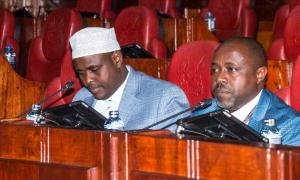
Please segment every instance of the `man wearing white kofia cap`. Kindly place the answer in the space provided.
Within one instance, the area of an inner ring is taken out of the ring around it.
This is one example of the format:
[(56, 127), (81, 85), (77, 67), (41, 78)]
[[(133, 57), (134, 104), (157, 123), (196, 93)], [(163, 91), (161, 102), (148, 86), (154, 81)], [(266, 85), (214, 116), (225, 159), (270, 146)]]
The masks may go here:
[[(119, 44), (117, 41), (114, 29), (92, 27), (83, 29), (74, 34), (70, 39), (70, 43), (72, 50), (72, 57), (75, 70), (84, 86), (75, 96), (73, 101), (82, 100), (91, 106), (107, 118), (109, 115), (109, 111), (119, 111), (119, 117), (124, 122), (125, 130), (141, 129), (151, 124), (184, 110), (189, 107), (188, 101), (182, 90), (169, 82), (156, 79), (137, 71), (125, 64), (121, 53)], [(166, 122), (153, 127), (153, 129), (159, 129), (183, 117), (190, 115), (189, 112), (174, 118)], [(174, 125), (167, 128), (174, 131), (176, 126)]]

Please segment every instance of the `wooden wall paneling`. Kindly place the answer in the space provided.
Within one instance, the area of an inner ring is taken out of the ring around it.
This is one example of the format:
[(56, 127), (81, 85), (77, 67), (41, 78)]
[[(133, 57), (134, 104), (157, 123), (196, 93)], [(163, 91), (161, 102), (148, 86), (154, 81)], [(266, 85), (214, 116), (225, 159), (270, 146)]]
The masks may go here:
[(30, 108), (33, 103), (39, 102), (42, 98), (44, 94), (44, 84), (39, 82), (30, 81), (19, 76), (11, 67), (3, 56), (0, 56), (0, 114), (0, 118), (16, 117), (29, 108)]

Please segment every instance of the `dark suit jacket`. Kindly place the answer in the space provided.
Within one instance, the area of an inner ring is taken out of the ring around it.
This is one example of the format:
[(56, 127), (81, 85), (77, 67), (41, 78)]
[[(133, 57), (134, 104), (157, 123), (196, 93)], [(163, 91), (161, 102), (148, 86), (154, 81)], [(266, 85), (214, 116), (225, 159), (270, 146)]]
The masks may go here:
[[(255, 108), (248, 125), (259, 133), (261, 131), (264, 125), (264, 120), (272, 118), (276, 120), (276, 124), (281, 132), (282, 136), (282, 144), (300, 146), (300, 114), (286, 104), (280, 99), (275, 95), (267, 90), (264, 89), (261, 96), (259, 101)], [(196, 116), (221, 109), (217, 104), (216, 99), (213, 99), (213, 102), (211, 106), (205, 109), (194, 112), (192, 116)]]

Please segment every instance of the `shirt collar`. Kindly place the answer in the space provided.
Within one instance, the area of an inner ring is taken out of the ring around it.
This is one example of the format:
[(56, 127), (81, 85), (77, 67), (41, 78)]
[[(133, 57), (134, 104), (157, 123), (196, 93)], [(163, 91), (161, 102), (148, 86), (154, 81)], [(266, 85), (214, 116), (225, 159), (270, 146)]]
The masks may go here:
[(117, 90), (108, 98), (104, 100), (95, 100), (93, 104), (94, 109), (96, 109), (96, 110), (107, 118), (109, 117), (109, 111), (116, 111), (120, 108), (119, 107), (124, 90), (127, 83), (130, 71), (130, 69), (127, 65), (126, 67), (128, 71), (127, 75), (125, 80)]
[(116, 102), (118, 105), (119, 106), (121, 99), (123, 93), (127, 82), (128, 80), (128, 79), (130, 68), (129, 69), (126, 65), (126, 67), (128, 71), (127, 75), (125, 80), (121, 85), (114, 93), (112, 96), (105, 100), (105, 101), (110, 100), (108, 101)]
[(259, 100), (262, 93), (262, 89), (253, 99), (239, 109), (233, 112), (232, 113), (233, 117), (234, 116), (241, 121), (245, 121), (248, 116), (253, 110), (257, 104)]

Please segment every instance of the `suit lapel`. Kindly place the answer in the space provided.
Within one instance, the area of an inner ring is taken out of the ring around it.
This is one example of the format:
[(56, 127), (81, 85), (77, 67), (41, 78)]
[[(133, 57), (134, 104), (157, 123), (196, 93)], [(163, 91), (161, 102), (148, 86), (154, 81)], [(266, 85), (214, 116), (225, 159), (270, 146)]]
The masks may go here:
[(132, 114), (136, 114), (132, 112), (135, 110), (135, 107), (139, 107), (141, 105), (141, 101), (137, 96), (140, 92), (140, 76), (138, 76), (136, 72), (129, 66), (126, 67), (130, 68), (130, 69), (128, 77), (128, 80), (123, 93), (120, 104), (119, 109), (120, 116), (124, 123), (126, 125), (129, 120), (130, 120), (130, 115)]
[(265, 118), (265, 116), (270, 105), (270, 97), (266, 90), (263, 90), (259, 101), (255, 108), (255, 110), (251, 118), (250, 117), (249, 126), (251, 127), (257, 131), (260, 132), (263, 126), (263, 121)]
[(93, 107), (93, 106), (95, 99), (93, 96), (89, 96), (85, 98), (84, 101), (85, 102), (90, 106)]

